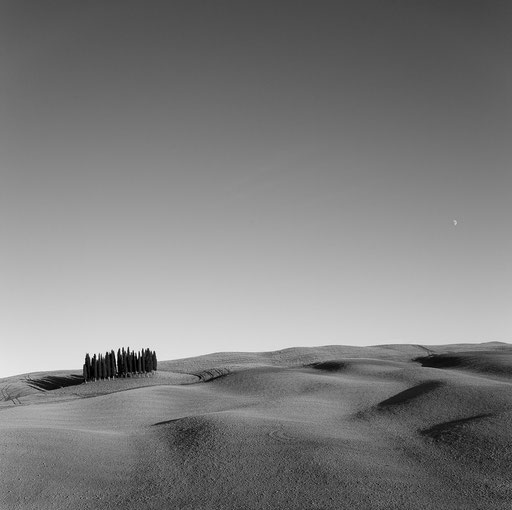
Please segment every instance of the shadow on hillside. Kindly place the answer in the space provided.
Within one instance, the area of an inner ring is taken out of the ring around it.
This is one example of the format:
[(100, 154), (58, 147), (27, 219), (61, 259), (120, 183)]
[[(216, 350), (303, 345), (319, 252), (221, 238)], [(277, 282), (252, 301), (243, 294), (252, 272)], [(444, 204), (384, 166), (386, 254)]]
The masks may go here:
[(512, 375), (512, 352), (508, 351), (469, 351), (458, 353), (437, 354), (424, 357), (415, 358), (413, 361), (421, 363), (422, 367), (441, 369), (461, 369), (468, 370), (489, 376), (507, 377), (509, 380)]
[(78, 375), (74, 374), (71, 374), (67, 376), (48, 376), (40, 378), (32, 379), (29, 375), (24, 381), (32, 388), (41, 391), (48, 391), (60, 388), (82, 384), (84, 381), (83, 376)]
[(495, 416), (491, 413), (485, 413), (472, 416), (466, 418), (458, 419), (446, 422), (440, 423), (429, 428), (420, 431), (421, 435), (430, 437), (435, 440), (440, 440), (449, 441), (457, 438), (460, 434), (465, 425)]
[(440, 354), (438, 355), (434, 354), (429, 356), (419, 357), (412, 360), (421, 363), (421, 367), (438, 368), (450, 368), (459, 367), (464, 365), (464, 359), (462, 355), (458, 355)]
[(304, 366), (307, 368), (312, 368), (329, 372), (334, 372), (339, 371), (343, 369), (347, 366), (345, 362), (337, 360), (329, 360), (327, 361), (322, 361), (311, 363)]
[(208, 382), (228, 375), (232, 372), (227, 368), (222, 367), (220, 368), (212, 368), (198, 372), (190, 373), (195, 376), (200, 380), (197, 382)]
[(410, 388), (399, 393), (377, 404), (379, 408), (386, 408), (392, 406), (400, 405), (408, 403), (415, 399), (433, 391), (444, 385), (441, 381), (427, 381)]

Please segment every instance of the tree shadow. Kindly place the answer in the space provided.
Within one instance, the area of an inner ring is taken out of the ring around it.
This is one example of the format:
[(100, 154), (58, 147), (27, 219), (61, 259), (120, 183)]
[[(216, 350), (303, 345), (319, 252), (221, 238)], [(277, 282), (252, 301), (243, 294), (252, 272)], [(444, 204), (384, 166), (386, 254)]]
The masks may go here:
[(48, 391), (60, 388), (82, 384), (84, 381), (84, 377), (76, 374), (71, 374), (67, 376), (48, 376), (36, 379), (33, 379), (29, 376), (26, 377), (25, 382), (32, 388), (41, 391)]

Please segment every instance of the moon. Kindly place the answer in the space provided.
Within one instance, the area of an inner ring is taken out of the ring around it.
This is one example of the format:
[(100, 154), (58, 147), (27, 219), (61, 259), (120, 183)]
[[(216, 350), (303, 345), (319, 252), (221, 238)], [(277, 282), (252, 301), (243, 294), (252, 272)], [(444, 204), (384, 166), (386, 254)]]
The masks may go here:
[(453, 221), (453, 225), (456, 226), (457, 226), (458, 222), (458, 221), (454, 219)]

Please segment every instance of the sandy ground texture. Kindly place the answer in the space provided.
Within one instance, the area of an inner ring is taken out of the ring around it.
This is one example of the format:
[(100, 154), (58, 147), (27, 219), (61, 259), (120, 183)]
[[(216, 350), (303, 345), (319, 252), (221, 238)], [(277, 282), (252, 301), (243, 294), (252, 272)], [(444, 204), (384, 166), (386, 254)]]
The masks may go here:
[(155, 376), (81, 384), (74, 371), (29, 374), (0, 380), (0, 506), (1, 510), (34, 509), (361, 509), (510, 509), (512, 505), (512, 345), (500, 343), (438, 346), (398, 345), (359, 348), (343, 346), (289, 349), (263, 353), (222, 353), (161, 363)]

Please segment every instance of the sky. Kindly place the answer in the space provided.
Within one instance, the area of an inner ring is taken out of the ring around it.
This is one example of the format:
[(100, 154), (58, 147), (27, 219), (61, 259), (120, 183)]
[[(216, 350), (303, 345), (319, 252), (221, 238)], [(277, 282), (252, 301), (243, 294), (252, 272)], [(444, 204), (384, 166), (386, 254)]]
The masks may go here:
[(512, 340), (512, 286), (510, 221), (512, 217), (512, 4), (507, 0), (409, 0), (266, 1), (0, 0), (0, 377), (33, 371), (81, 368), (85, 354), (124, 347), (155, 349), (161, 361), (221, 351), (265, 351), (297, 346), (408, 343), (431, 344)]

